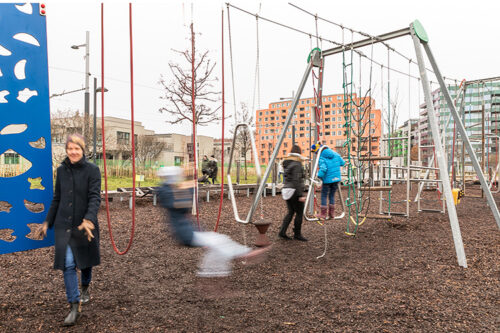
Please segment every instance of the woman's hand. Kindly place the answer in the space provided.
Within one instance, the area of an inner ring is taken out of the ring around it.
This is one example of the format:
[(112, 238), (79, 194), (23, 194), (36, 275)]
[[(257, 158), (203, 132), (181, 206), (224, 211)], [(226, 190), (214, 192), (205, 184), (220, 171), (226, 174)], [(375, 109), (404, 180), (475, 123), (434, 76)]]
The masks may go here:
[(80, 230), (84, 230), (84, 232), (86, 235), (89, 242), (95, 237), (94, 236), (92, 232), (95, 228), (94, 224), (90, 221), (85, 219), (83, 219), (83, 222), (77, 227), (79, 231)]
[(300, 202), (305, 202), (306, 198), (307, 197), (303, 196), (298, 199)]
[(35, 237), (40, 240), (43, 240), (46, 236), (48, 228), (48, 222), (45, 221), (38, 229), (35, 233)]

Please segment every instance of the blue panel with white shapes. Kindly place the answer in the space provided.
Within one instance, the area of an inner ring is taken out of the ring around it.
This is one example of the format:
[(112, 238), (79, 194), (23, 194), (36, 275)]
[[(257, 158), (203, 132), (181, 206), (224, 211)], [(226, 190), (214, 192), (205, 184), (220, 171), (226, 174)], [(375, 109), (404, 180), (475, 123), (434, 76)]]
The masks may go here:
[(38, 4), (23, 4), (1, 3), (0, 8), (0, 254), (33, 249), (53, 245), (54, 239), (52, 230), (44, 240), (31, 240), (31, 227), (36, 227), (43, 222), (51, 203), (53, 192), (49, 97), (46, 20)]

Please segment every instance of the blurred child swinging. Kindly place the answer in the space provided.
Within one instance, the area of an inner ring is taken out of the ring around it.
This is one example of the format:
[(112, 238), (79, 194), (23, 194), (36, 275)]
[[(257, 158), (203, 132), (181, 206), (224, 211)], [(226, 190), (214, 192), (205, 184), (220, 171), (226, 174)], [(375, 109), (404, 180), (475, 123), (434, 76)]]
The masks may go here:
[(163, 167), (158, 171), (158, 175), (163, 181), (159, 191), (159, 198), (161, 206), (165, 208), (168, 221), (173, 235), (181, 245), (191, 247), (205, 247), (206, 250), (199, 265), (198, 276), (204, 278), (220, 278), (227, 277), (231, 274), (232, 268), (232, 260), (236, 258), (240, 258), (249, 262), (255, 262), (263, 258), (270, 247), (253, 250), (234, 241), (228, 236), (213, 232), (196, 231), (193, 225), (192, 218), (190, 217), (193, 199), (193, 181), (185, 181), (183, 169), (179, 167)]

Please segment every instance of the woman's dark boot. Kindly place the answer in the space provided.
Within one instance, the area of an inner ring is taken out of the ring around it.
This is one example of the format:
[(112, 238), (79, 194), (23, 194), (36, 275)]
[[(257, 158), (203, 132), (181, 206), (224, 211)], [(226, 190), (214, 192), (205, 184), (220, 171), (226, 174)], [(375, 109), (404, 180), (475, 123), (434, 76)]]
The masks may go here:
[(82, 285), (81, 298), (81, 305), (88, 304), (90, 300), (89, 288), (88, 284), (87, 286)]
[(301, 224), (300, 226), (296, 226), (294, 229), (294, 237), (292, 237), (296, 240), (303, 241), (308, 241), (301, 233)]
[(289, 225), (291, 221), (288, 221), (287, 223), (286, 219), (285, 219), (282, 224), (280, 230), (278, 234), (279, 237), (283, 239), (289, 240), (291, 239), (290, 237), (286, 235), (286, 230), (287, 230)]
[(70, 312), (67, 316), (64, 321), (64, 326), (71, 326), (75, 325), (77, 321), (81, 314), (81, 307), (80, 302), (74, 302), (70, 304)]

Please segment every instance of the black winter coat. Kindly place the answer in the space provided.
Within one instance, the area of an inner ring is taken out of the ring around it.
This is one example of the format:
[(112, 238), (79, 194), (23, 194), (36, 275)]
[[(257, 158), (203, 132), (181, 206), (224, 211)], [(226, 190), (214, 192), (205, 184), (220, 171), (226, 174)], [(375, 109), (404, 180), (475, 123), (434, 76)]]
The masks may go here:
[(304, 190), (304, 170), (302, 164), (301, 158), (294, 156), (289, 156), (283, 161), (284, 175), (284, 183), (283, 188), (294, 188), (295, 190), (294, 195), (299, 197), (303, 196)]
[[(97, 219), (97, 215), (100, 205), (101, 176), (99, 168), (95, 165), (89, 162), (83, 157), (79, 162), (72, 164), (67, 157), (57, 169), (56, 184), (52, 202), (46, 218), (49, 228), (54, 227), (55, 235), (55, 253), (54, 268), (64, 270), (66, 249), (68, 244), (71, 248), (75, 259), (76, 265), (79, 269), (100, 265), (99, 234), (99, 227)], [(94, 238), (89, 242), (84, 232), (77, 229), (84, 219), (90, 220), (96, 226), (93, 232)]]

